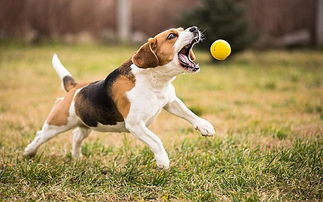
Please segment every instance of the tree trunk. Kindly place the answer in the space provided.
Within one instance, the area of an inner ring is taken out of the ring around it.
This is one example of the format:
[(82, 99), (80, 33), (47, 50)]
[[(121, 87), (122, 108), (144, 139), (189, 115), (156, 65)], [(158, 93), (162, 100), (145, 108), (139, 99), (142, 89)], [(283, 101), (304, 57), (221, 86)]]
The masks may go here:
[(117, 32), (119, 40), (123, 42), (131, 40), (130, 39), (130, 33), (131, 21), (130, 6), (131, 8), (130, 2), (132, 0), (116, 0), (117, 2)]

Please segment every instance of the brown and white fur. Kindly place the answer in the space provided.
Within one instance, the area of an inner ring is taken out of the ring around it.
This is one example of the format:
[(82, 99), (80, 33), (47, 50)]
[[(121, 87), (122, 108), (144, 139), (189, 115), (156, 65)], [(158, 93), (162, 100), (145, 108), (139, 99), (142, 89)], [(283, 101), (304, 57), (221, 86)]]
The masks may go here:
[(195, 58), (192, 48), (194, 44), (200, 41), (201, 35), (197, 27), (190, 27), (186, 29), (180, 28), (167, 30), (150, 39), (144, 44), (139, 49), (128, 61), (108, 75), (106, 79), (90, 83), (77, 83), (61, 63), (56, 55), (53, 56), (53, 66), (62, 81), (62, 87), (67, 92), (64, 97), (58, 99), (43, 126), (41, 130), (37, 132), (36, 136), (32, 142), (25, 148), (24, 156), (34, 156), (40, 146), (52, 138), (63, 132), (73, 129), (72, 157), (77, 158), (81, 158), (81, 145), (83, 140), (90, 134), (91, 130), (103, 132), (129, 132), (142, 141), (147, 144), (155, 156), (158, 168), (169, 168), (169, 159), (161, 141), (148, 127), (154, 119), (160, 112), (163, 109), (188, 121), (205, 136), (210, 136), (216, 134), (213, 126), (207, 121), (199, 117), (189, 110), (181, 100), (176, 96), (175, 89), (171, 82), (180, 74), (190, 72), (198, 72), (199, 66), (193, 62)]

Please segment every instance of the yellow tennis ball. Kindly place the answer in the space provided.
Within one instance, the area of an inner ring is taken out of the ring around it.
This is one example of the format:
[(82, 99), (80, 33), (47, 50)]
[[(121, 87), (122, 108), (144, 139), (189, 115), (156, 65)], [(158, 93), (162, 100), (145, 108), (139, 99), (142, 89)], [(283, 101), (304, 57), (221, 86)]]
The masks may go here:
[(210, 48), (211, 55), (218, 60), (225, 60), (231, 53), (231, 47), (230, 45), (227, 41), (220, 39), (213, 42), (213, 43)]

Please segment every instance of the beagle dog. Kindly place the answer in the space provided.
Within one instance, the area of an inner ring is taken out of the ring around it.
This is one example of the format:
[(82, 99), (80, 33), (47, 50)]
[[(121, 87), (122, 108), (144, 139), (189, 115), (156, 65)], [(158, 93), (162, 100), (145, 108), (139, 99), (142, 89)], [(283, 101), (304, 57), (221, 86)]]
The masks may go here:
[(167, 30), (150, 39), (140, 47), (132, 57), (118, 68), (111, 73), (103, 80), (96, 81), (91, 83), (80, 83), (76, 82), (68, 71), (63, 66), (55, 54), (52, 60), (53, 66), (62, 81), (62, 86), (66, 93), (64, 97), (58, 99), (48, 116), (40, 131), (37, 132), (34, 140), (24, 149), (24, 155), (29, 157), (34, 156), (40, 146), (54, 137), (63, 132), (73, 129), (72, 157), (77, 158), (81, 158), (81, 145), (83, 140), (89, 135), (92, 130), (103, 132), (129, 132), (148, 145), (154, 155), (159, 168), (169, 168), (169, 159), (161, 141), (148, 127), (159, 113), (163, 109), (184, 119), (191, 123), (193, 127), (200, 131), (203, 136), (211, 136), (215, 134), (213, 126), (207, 121), (199, 117), (189, 110), (181, 100), (176, 96), (175, 89), (171, 82), (180, 74), (198, 72), (200, 68), (198, 64), (194, 63), (195, 56), (192, 50), (193, 46), (201, 40), (201, 34), (197, 27), (193, 26), (186, 29), (180, 28)]

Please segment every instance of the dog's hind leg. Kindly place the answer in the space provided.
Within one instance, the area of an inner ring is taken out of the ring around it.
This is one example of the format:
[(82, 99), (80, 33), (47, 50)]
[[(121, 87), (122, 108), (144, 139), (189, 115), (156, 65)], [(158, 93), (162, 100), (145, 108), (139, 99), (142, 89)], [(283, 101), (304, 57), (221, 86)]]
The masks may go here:
[(24, 156), (26, 156), (31, 157), (35, 155), (39, 147), (43, 144), (59, 134), (66, 131), (71, 129), (75, 127), (75, 125), (69, 124), (71, 125), (57, 126), (53, 125), (49, 125), (45, 122), (42, 128), (42, 130), (37, 132), (36, 135), (36, 136), (32, 142), (25, 148), (24, 152)]
[(84, 127), (78, 127), (73, 130), (73, 137), (72, 150), (72, 154), (73, 158), (78, 159), (82, 157), (81, 149), (81, 145), (84, 139), (90, 135), (91, 129)]

